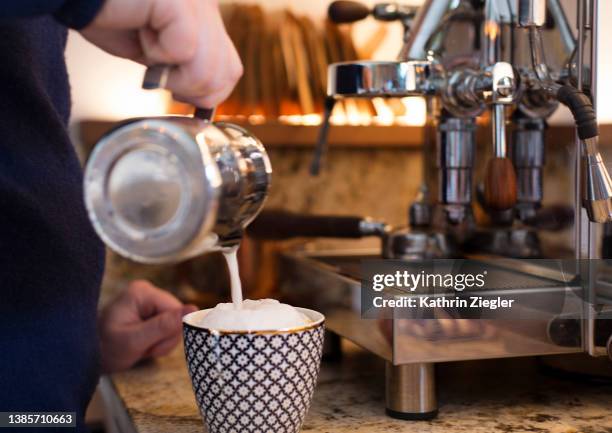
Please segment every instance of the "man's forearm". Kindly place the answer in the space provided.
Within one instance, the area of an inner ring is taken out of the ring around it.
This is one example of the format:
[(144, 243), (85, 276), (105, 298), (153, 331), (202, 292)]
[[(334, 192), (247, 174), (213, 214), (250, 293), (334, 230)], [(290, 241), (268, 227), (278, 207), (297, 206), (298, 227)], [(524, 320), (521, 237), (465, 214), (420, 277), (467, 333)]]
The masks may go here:
[(59, 21), (69, 27), (79, 29), (84, 27), (91, 22), (103, 4), (104, 0), (5, 0), (0, 3), (0, 20), (46, 15), (52, 15)]

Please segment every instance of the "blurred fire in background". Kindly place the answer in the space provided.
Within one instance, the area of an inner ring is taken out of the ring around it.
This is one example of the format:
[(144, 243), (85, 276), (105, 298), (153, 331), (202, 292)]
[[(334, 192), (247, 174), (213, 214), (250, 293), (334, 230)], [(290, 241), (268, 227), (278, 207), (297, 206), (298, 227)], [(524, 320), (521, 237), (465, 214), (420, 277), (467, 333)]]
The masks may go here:
[[(366, 40), (357, 47), (353, 39), (351, 25), (337, 25), (325, 20), (314, 20), (309, 16), (297, 14), (288, 9), (267, 10), (256, 4), (226, 3), (221, 6), (227, 30), (238, 51), (244, 66), (244, 75), (227, 101), (217, 108), (217, 119), (239, 121), (253, 124), (278, 123), (293, 125), (320, 125), (327, 82), (327, 68), (330, 63), (363, 59), (370, 59), (387, 35), (388, 27), (380, 22)], [(421, 98), (374, 98), (373, 100), (359, 99), (347, 99), (337, 103), (332, 114), (331, 123), (337, 125), (396, 125), (417, 126), (425, 124), (425, 101)], [(169, 111), (173, 113), (188, 113), (192, 108), (173, 101)]]

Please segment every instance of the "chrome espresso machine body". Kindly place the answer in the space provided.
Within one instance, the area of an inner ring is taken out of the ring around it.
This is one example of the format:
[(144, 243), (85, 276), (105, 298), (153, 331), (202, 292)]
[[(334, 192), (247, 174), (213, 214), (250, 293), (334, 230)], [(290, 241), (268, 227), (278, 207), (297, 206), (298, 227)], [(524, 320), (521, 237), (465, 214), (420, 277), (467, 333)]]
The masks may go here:
[[(337, 22), (351, 22), (371, 14), (381, 20), (400, 19), (406, 32), (401, 52), (396, 62), (357, 61), (329, 66), (326, 123), (336, 100), (346, 97), (425, 97), (429, 111), (424, 150), (424, 175), (422, 191), (409, 209), (409, 226), (404, 229), (387, 229), (381, 232), (382, 248), (368, 255), (348, 252), (294, 253), (285, 256), (283, 282), (288, 294), (299, 292), (327, 316), (327, 328), (387, 360), (386, 402), (388, 415), (405, 419), (428, 419), (437, 413), (434, 376), (435, 362), (568, 353), (585, 351), (594, 356), (605, 355), (609, 333), (595, 305), (605, 303), (609, 284), (595, 276), (594, 266), (583, 260), (597, 258), (598, 228), (612, 218), (612, 182), (597, 148), (598, 134), (594, 100), (597, 72), (598, 0), (569, 0), (576, 7), (577, 20), (569, 19), (561, 0), (426, 0), (419, 9), (391, 4), (379, 4), (372, 10), (353, 2), (339, 1), (330, 5), (330, 18)], [(490, 320), (447, 319), (423, 320), (400, 317), (382, 320), (363, 319), (360, 308), (360, 260), (380, 257), (410, 261), (437, 258), (470, 258), (498, 265), (503, 284), (490, 292), (511, 293), (520, 299), (515, 314), (539, 311), (528, 319), (497, 318)], [(572, 166), (567, 171), (575, 180), (573, 209), (542, 207), (545, 154), (546, 120), (561, 104), (568, 106), (576, 122), (576, 140)], [(546, 253), (539, 235), (551, 222), (573, 228), (575, 251)], [(576, 283), (545, 268), (512, 259), (534, 257), (577, 258)], [(479, 149), (476, 138), (485, 118), (490, 118), (491, 132), (488, 149)], [(324, 150), (328, 122), (324, 126), (312, 170), (317, 173)], [(474, 209), (478, 205), (490, 221), (486, 226), (477, 222)], [(475, 169), (485, 166), (483, 185), (476, 185)], [(559, 299), (565, 300), (561, 313), (547, 308)]]

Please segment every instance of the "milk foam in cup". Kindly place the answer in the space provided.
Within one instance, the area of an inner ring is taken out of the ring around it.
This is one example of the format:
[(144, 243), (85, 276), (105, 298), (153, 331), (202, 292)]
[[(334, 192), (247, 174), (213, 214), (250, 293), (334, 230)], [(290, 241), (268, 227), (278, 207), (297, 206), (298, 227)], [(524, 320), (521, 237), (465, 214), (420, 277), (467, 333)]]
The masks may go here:
[(200, 320), (198, 326), (212, 330), (239, 331), (283, 330), (299, 328), (310, 324), (311, 320), (297, 309), (290, 305), (281, 303), (275, 299), (247, 300), (242, 301), (242, 308), (236, 308), (234, 303), (220, 303), (214, 308), (209, 310)]
[(212, 330), (225, 331), (256, 331), (296, 329), (307, 325), (312, 322), (303, 314), (295, 308), (272, 299), (252, 300), (243, 300), (237, 256), (237, 247), (224, 251), (224, 253), (230, 276), (232, 303), (219, 303), (214, 309), (206, 311), (205, 315), (198, 321), (198, 326)]

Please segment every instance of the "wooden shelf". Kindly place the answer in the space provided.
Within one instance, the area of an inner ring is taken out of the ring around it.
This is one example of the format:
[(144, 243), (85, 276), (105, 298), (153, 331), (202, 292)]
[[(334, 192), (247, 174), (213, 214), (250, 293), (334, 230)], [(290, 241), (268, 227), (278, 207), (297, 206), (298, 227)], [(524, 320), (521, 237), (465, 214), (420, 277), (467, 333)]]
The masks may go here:
[[(346, 125), (338, 126), (332, 125), (329, 130), (328, 142), (332, 146), (361, 147), (419, 147), (423, 145), (424, 131), (423, 127), (409, 126), (352, 126)], [(314, 147), (319, 133), (320, 126), (291, 125), (276, 123), (268, 123), (259, 125), (244, 124), (243, 126), (254, 134), (267, 146)]]
[[(334, 146), (365, 147), (420, 147), (423, 143), (424, 128), (414, 126), (337, 126), (331, 125), (329, 136), (329, 145)], [(274, 122), (257, 125), (248, 123), (234, 122), (247, 129), (260, 139), (266, 146), (301, 147), (313, 147), (316, 142), (320, 126), (291, 125)], [(103, 134), (114, 126), (115, 122), (107, 121), (87, 120), (79, 123), (80, 138), (85, 146), (89, 147), (99, 139)]]
[[(425, 128), (413, 126), (336, 126), (332, 125), (329, 134), (329, 145), (335, 147), (372, 148), (418, 148), (423, 145)], [(267, 123), (258, 125), (236, 122), (250, 131), (262, 141), (266, 147), (309, 148), (315, 146), (320, 126), (292, 125), (277, 123)], [(103, 134), (117, 123), (110, 121), (87, 120), (79, 123), (79, 132), (82, 144), (86, 153), (90, 150)], [(567, 126), (550, 127), (547, 139), (549, 142), (572, 139), (573, 134), (573, 127)], [(602, 145), (612, 145), (612, 125), (607, 124), (600, 127), (601, 134), (600, 141)], [(490, 132), (484, 128), (479, 128), (478, 137), (483, 140), (488, 139)]]

